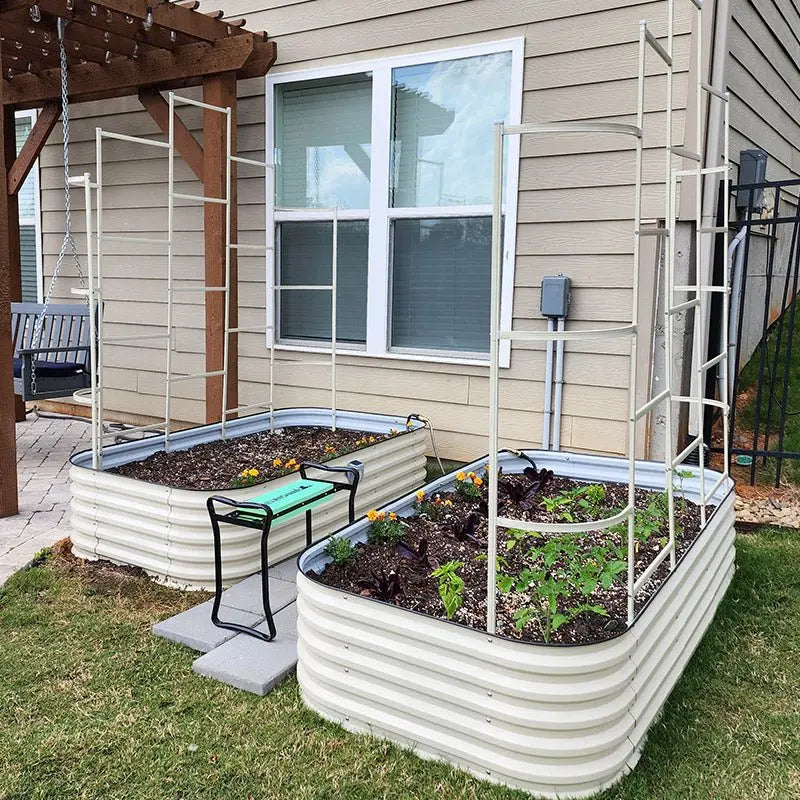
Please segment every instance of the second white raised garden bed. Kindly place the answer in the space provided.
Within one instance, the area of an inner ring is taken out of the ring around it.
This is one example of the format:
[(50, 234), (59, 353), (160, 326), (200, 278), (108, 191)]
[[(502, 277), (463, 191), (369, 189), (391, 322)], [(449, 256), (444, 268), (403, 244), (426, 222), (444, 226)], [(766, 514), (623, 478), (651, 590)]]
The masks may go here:
[[(589, 645), (550, 646), (506, 639), (323, 585), (303, 573), (325, 568), (324, 542), (314, 545), (300, 556), (298, 675), (305, 702), (315, 711), (351, 730), (391, 739), (425, 757), (449, 761), (480, 777), (551, 798), (588, 797), (617, 782), (636, 765), (649, 730), (714, 616), (734, 572), (734, 523), (732, 483), (721, 485), (711, 503), (718, 505), (698, 537), (629, 628), (614, 639)], [(628, 460), (561, 453), (530, 452), (537, 465), (581, 481), (626, 482)], [(665, 488), (663, 463), (637, 462), (636, 486), (659, 490)], [(363, 519), (339, 534), (363, 542), (369, 523)], [(415, 496), (409, 495), (384, 507), (402, 515), (411, 513)], [(506, 454), (500, 459), (505, 473), (519, 472), (527, 463)], [(428, 494), (452, 487), (454, 474), (424, 487)], [(689, 478), (683, 484), (688, 500), (698, 499), (698, 480)], [(706, 484), (712, 486), (720, 476), (707, 469)], [(467, 467), (479, 473), (487, 461), (483, 459)]]

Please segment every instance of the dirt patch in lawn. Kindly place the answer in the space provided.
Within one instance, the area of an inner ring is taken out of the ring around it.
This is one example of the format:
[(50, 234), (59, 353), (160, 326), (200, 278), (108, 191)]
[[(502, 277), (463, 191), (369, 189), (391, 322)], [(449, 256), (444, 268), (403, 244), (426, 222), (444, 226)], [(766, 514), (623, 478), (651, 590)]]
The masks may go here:
[[(329, 563), (322, 573), (309, 576), (323, 583), (439, 618), (448, 618), (439, 578), (434, 572), (454, 563), (455, 586), (461, 580), (460, 601), (451, 620), (478, 629), (486, 629), (486, 603), (488, 512), (486, 482), (476, 487), (469, 477), (457, 484), (460, 489), (417, 500), (415, 515), (393, 519), (387, 517), (373, 521), (369, 543), (358, 544), (347, 563)], [(590, 643), (611, 638), (627, 628), (627, 521), (604, 530), (569, 534), (544, 534), (499, 529), (498, 551), (497, 633), (515, 639), (566, 644)], [(627, 506), (628, 486), (617, 483), (588, 484), (553, 475), (539, 489), (524, 476), (502, 476), (498, 512), (503, 516), (535, 522), (580, 522), (609, 517)], [(635, 494), (636, 520), (636, 578), (642, 574), (668, 543), (669, 528), (666, 493), (637, 489)], [(677, 558), (686, 552), (700, 531), (700, 508), (675, 491)], [(639, 611), (668, 576), (670, 569), (668, 557), (637, 594), (634, 604)]]
[(246, 485), (257, 485), (297, 470), (303, 461), (323, 462), (351, 453), (401, 434), (401, 431), (385, 434), (340, 429), (336, 431), (322, 427), (296, 426), (199, 444), (184, 450), (160, 451), (142, 460), (130, 462), (108, 470), (113, 473), (169, 487), (200, 490), (219, 490), (241, 487), (241, 473), (257, 469), (258, 475), (246, 477)]

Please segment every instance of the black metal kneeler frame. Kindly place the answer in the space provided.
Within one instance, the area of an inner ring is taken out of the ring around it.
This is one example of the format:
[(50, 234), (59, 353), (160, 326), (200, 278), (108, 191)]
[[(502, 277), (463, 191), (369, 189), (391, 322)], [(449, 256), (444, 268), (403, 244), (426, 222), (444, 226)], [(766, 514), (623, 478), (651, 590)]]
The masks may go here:
[[(359, 467), (352, 465), (339, 467), (311, 462), (300, 464), (299, 472), (303, 480), (309, 480), (306, 473), (309, 468), (325, 472), (343, 474), (348, 478), (347, 482), (323, 478), (314, 478), (310, 480), (328, 483), (330, 490), (310, 500), (304, 500), (275, 514), (268, 504), (234, 500), (221, 496), (208, 497), (207, 504), (213, 534), (215, 577), (215, 593), (211, 615), (212, 622), (215, 626), (251, 636), (270, 643), (276, 636), (276, 629), (270, 605), (268, 567), (268, 538), (273, 522), (300, 510), (310, 502), (316, 503), (343, 490), (349, 492), (348, 512), (350, 525), (355, 521), (355, 497), (361, 474)], [(219, 619), (223, 587), (220, 522), (261, 531), (260, 552), (262, 583), (262, 601), (269, 634), (259, 631), (252, 627)], [(307, 509), (305, 513), (306, 527), (306, 546), (312, 545), (312, 509)], [(235, 509), (226, 513), (219, 513), (214, 506), (218, 503)]]

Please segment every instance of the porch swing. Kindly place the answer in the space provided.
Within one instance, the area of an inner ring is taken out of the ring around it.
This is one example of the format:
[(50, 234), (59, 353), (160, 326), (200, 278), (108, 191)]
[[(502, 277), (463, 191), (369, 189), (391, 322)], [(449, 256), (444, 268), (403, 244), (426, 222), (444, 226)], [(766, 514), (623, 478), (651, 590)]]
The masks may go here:
[[(71, 191), (69, 179), (69, 117), (67, 61), (64, 37), (66, 21), (59, 17), (57, 24), (60, 60), (65, 202), (65, 233), (53, 273), (43, 303), (11, 303), (14, 391), (24, 402), (68, 396), (90, 387), (92, 375), (91, 352), (91, 336), (95, 326), (91, 324), (87, 286), (72, 233), (71, 204)], [(53, 304), (51, 300), (68, 248), (74, 261), (81, 288), (72, 292), (88, 296), (86, 305)]]

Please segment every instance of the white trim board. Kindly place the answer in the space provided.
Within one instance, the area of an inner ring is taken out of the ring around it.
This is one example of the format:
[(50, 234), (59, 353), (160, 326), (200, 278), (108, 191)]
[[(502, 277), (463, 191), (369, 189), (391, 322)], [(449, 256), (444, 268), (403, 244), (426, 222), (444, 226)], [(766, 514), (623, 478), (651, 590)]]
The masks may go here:
[[(267, 74), (265, 95), (266, 113), (265, 134), (267, 161), (275, 161), (275, 87), (281, 84), (369, 72), (373, 83), (370, 209), (342, 209), (339, 219), (365, 219), (369, 221), (369, 233), (366, 347), (348, 350), (348, 354), (444, 363), (488, 365), (488, 355), (445, 351), (393, 349), (389, 346), (390, 258), (390, 223), (395, 218), (423, 217), (491, 216), (491, 205), (401, 209), (388, 208), (391, 136), (391, 88), (392, 70), (399, 67), (505, 52), (511, 53), (510, 98), (508, 124), (521, 123), (525, 37), (507, 39), (418, 53), (363, 60), (329, 66)], [(501, 302), (501, 327), (512, 327), (520, 151), (519, 137), (511, 137), (508, 142), (506, 177), (506, 204)], [(276, 209), (274, 183), (267, 183), (265, 227), (267, 231), (266, 282), (268, 298), (272, 298), (276, 264), (276, 223), (289, 220), (329, 219), (331, 212), (287, 210)], [(330, 347), (278, 342), (275, 349), (299, 352), (326, 352)], [(270, 299), (266, 308), (267, 344), (276, 329), (275, 303)], [(510, 366), (511, 342), (502, 342), (499, 363), (506, 368)]]

